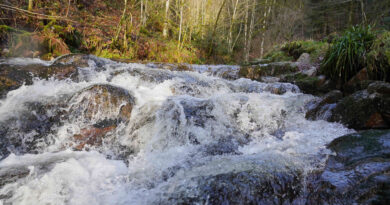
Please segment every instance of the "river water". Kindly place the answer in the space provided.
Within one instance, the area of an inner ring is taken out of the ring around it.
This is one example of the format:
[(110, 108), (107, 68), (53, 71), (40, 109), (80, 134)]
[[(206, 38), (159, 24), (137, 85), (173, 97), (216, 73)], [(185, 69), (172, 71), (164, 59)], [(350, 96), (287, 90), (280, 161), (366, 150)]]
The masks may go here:
[[(222, 73), (231, 72), (233, 76), (238, 70), (238, 66), (221, 66), (189, 65), (193, 71), (173, 71), (160, 69), (158, 64), (120, 63), (91, 56), (87, 67), (79, 68), (77, 79), (58, 80), (53, 78), (45, 79), (34, 78), (32, 85), (25, 85), (8, 93), (6, 97), (0, 100), (0, 150), (0, 180), (0, 204), (250, 204), (305, 204), (304, 197), (309, 190), (306, 186), (308, 175), (322, 169), (330, 152), (325, 146), (337, 137), (353, 132), (340, 124), (323, 121), (311, 121), (304, 119), (307, 106), (316, 97), (301, 93), (295, 85), (284, 83), (261, 83), (246, 79), (222, 78)], [(105, 133), (99, 144), (90, 143), (77, 149), (77, 141), (74, 136), (91, 126), (114, 119), (120, 111), (116, 102), (124, 99), (110, 99), (95, 97), (103, 94), (91, 89), (95, 85), (109, 86), (126, 94), (132, 106), (131, 117), (127, 120), (116, 121), (114, 128)], [(8, 59), (1, 64), (16, 65), (40, 64), (49, 67), (52, 63), (33, 59)], [(93, 116), (85, 114), (92, 105), (94, 109)]]

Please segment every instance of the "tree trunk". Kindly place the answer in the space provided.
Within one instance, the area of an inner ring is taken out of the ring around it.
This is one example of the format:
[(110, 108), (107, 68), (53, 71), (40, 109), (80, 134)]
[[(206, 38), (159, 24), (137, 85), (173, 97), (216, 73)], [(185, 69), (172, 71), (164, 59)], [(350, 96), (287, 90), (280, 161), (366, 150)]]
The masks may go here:
[(114, 42), (117, 42), (120, 34), (121, 29), (122, 31), (122, 26), (124, 19), (125, 21), (127, 6), (127, 0), (124, 0), (124, 9), (122, 15), (122, 16), (119, 23), (118, 24), (117, 31), (116, 35), (114, 39)]
[(249, 0), (246, 0), (245, 13), (244, 31), (244, 61), (246, 61), (246, 57), (248, 48), (248, 30), (249, 14)]
[(212, 38), (210, 45), (209, 45), (210, 47), (208, 56), (212, 56), (211, 55), (213, 51), (214, 45), (213, 46), (214, 42), (214, 38), (216, 33), (216, 29), (218, 25), (218, 22), (220, 18), (223, 8), (226, 2), (226, 0), (223, 0), (222, 4), (218, 12), (216, 20), (214, 26), (212, 35), (211, 39)]
[[(267, 27), (266, 28), (267, 19), (270, 15), (272, 8), (272, 7), (276, 2), (276, 0), (275, 0), (272, 2), (273, 3), (269, 5), (268, 10), (267, 12), (265, 8), (264, 16), (263, 25), (262, 37), (261, 46), (260, 57), (262, 58), (264, 55), (264, 48), (265, 38), (265, 34)], [(266, 0), (266, 5), (267, 7), (268, 0)]]
[(178, 48), (180, 48), (181, 40), (182, 36), (182, 32), (183, 16), (183, 6), (181, 0), (179, 0), (180, 12), (180, 16), (179, 31), (178, 44)]
[(361, 7), (361, 11), (362, 15), (363, 23), (365, 25), (367, 21), (367, 18), (365, 13), (364, 4), (363, 0), (360, 0)]
[(233, 9), (230, 23), (229, 30), (229, 37), (228, 41), (229, 47), (229, 53), (232, 54), (234, 49), (234, 42), (233, 31), (234, 25), (236, 21), (236, 14), (239, 0), (235, 0), (237, 1), (233, 4)]
[(251, 17), (250, 25), (249, 29), (248, 36), (247, 52), (245, 56), (245, 62), (249, 62), (249, 57), (251, 49), (251, 45), (253, 33), (254, 27), (255, 18), (256, 4), (256, 0), (253, 0), (252, 4)]
[(163, 32), (163, 36), (164, 38), (168, 37), (168, 28), (169, 18), (169, 14), (170, 0), (166, 0), (166, 2), (165, 7), (166, 5), (165, 12), (165, 18)]

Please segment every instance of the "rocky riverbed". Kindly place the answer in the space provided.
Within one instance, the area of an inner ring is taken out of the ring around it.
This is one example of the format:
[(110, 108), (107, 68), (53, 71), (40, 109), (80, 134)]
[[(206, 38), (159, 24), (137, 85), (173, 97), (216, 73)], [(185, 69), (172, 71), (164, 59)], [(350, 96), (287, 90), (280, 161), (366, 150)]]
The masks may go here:
[(6, 204), (228, 204), (383, 204), (389, 203), (390, 178), (389, 143), (389, 83), (368, 81), (352, 91), (341, 91), (312, 67), (305, 63), (304, 57), (293, 63), (277, 63), (245, 67), (220, 65), (161, 64), (157, 63), (143, 64), (119, 62), (87, 55), (67, 55), (50, 62), (33, 59), (1, 59), (0, 67), (0, 202)]

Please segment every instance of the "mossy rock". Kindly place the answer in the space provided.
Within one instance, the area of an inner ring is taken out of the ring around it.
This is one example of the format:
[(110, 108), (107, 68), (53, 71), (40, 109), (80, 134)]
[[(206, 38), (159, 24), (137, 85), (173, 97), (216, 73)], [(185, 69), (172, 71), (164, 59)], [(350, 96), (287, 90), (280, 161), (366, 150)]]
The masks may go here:
[(324, 94), (330, 91), (335, 88), (335, 86), (324, 78), (320, 76), (316, 76), (312, 77), (302, 73), (295, 73), (293, 74), (286, 75), (280, 80), (283, 82), (293, 83), (299, 87), (301, 91), (307, 94), (311, 94), (315, 95)]
[(358, 91), (351, 95), (346, 97), (339, 102), (332, 112), (333, 113), (329, 121), (335, 122), (339, 122), (344, 124), (350, 128), (357, 129), (357, 130), (375, 128), (390, 128), (390, 94), (386, 93), (380, 93), (380, 91), (374, 87), (369, 88), (371, 89)]
[(298, 71), (298, 66), (296, 63), (292, 62), (278, 62), (274, 63), (264, 64), (249, 66), (242, 66), (239, 71), (239, 73), (238, 73), (240, 77), (249, 78), (249, 79), (261, 81), (261, 78), (269, 76), (276, 77), (283, 75), (294, 73)]

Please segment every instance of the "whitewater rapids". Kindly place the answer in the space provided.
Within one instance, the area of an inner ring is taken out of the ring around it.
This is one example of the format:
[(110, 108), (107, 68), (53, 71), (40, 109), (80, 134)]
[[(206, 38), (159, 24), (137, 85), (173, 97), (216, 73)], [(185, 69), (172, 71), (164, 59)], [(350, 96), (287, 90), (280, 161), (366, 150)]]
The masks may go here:
[[(0, 204), (178, 204), (183, 203), (212, 204), (211, 196), (203, 196), (205, 192), (202, 186), (216, 177), (245, 172), (258, 173), (264, 178), (275, 173), (296, 173), (300, 181), (303, 185), (307, 174), (322, 169), (327, 155), (332, 154), (326, 149), (326, 145), (337, 137), (354, 132), (337, 123), (331, 123), (324, 121), (310, 121), (305, 119), (307, 104), (316, 98), (302, 93), (295, 85), (284, 83), (262, 83), (244, 79), (228, 80), (220, 76), (228, 71), (233, 74), (237, 72), (238, 66), (210, 66), (190, 65), (193, 71), (172, 71), (160, 69), (154, 64), (121, 63), (94, 57), (88, 62), (88, 67), (79, 68), (78, 80), (39, 79), (35, 78), (32, 85), (24, 85), (17, 89), (9, 92), (6, 97), (0, 101), (0, 128), (11, 130), (5, 137), (21, 142), (13, 145), (11, 140), (7, 141), (7, 154), (0, 155), (0, 176), (7, 176), (7, 182), (0, 182)], [(130, 120), (122, 122), (105, 136), (101, 145), (86, 147), (81, 151), (76, 151), (73, 146), (75, 135), (88, 125), (103, 120), (113, 112), (117, 112), (114, 107), (108, 111), (101, 110), (93, 119), (88, 119), (72, 112), (73, 106), (81, 104), (73, 95), (93, 85), (111, 85), (125, 90), (134, 97), (135, 103), (132, 109)], [(67, 117), (52, 126), (44, 134), (32, 129), (27, 133), (19, 129), (26, 120), (26, 113), (32, 113), (28, 105), (33, 103), (42, 105), (49, 114), (59, 108)], [(47, 67), (52, 63), (34, 59), (8, 59), (1, 64), (19, 65), (40, 64)], [(298, 190), (300, 195), (304, 195), (305, 187)]]

